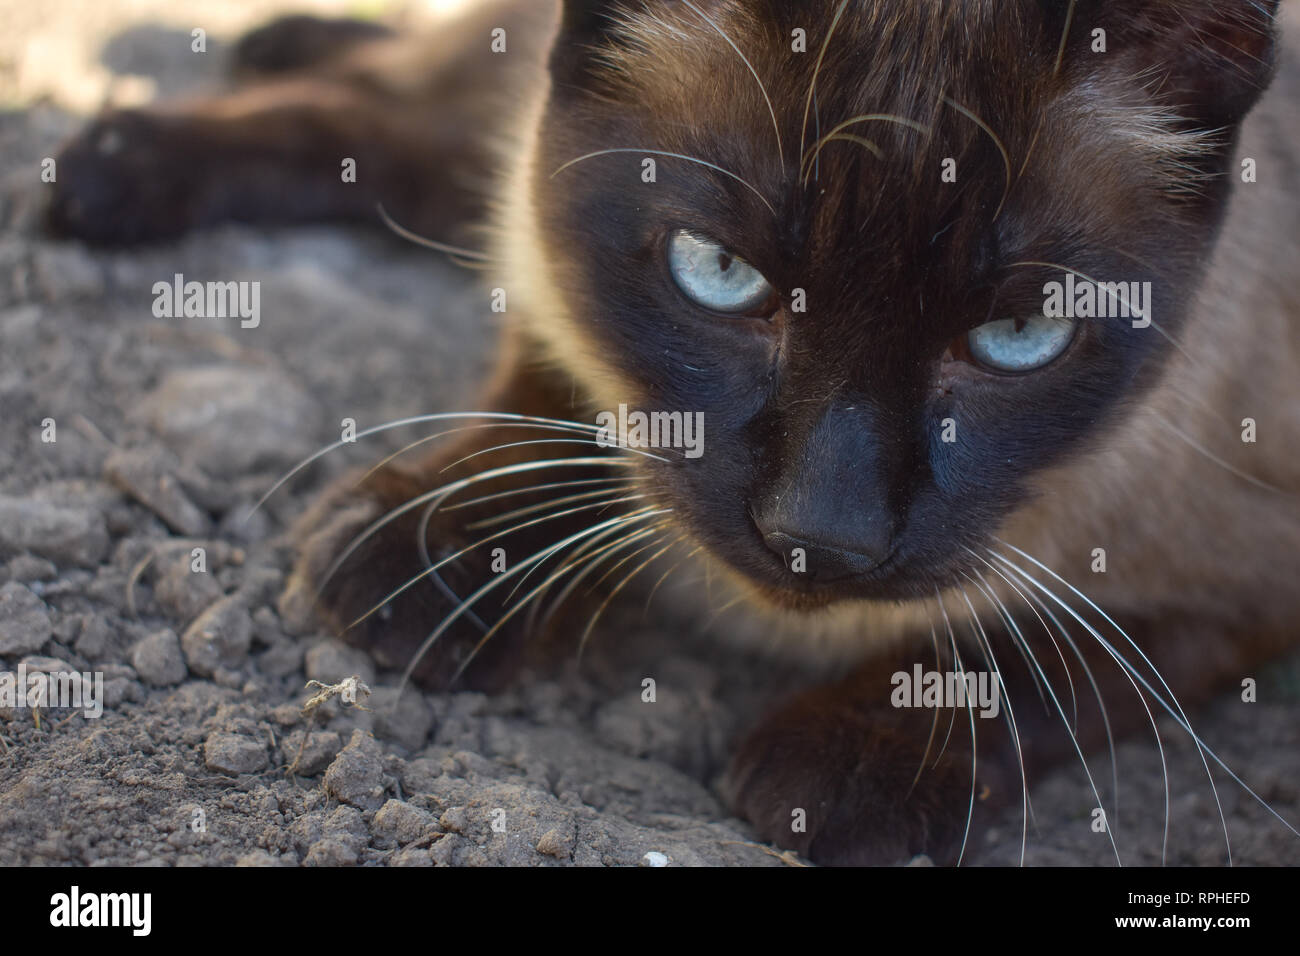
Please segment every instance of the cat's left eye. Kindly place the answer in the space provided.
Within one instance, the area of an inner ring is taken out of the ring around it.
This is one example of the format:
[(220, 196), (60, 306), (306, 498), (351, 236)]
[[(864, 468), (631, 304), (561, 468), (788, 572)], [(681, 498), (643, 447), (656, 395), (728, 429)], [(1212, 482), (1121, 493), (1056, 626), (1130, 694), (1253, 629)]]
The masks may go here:
[(1028, 372), (1045, 366), (1063, 354), (1073, 341), (1077, 326), (1077, 320), (1034, 315), (1026, 318), (1005, 318), (986, 323), (972, 330), (967, 336), (966, 343), (970, 356), (980, 364), (1000, 372)]
[(677, 230), (668, 239), (668, 264), (674, 280), (681, 291), (694, 303), (709, 310), (730, 315), (762, 316), (771, 314), (775, 306), (775, 290), (759, 271), (719, 243), (685, 230)]

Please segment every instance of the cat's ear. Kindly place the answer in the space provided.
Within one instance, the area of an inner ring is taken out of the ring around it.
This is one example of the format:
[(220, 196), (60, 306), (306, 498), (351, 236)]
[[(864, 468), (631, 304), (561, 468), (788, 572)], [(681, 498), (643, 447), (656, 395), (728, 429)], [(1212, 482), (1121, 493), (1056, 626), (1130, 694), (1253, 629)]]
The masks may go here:
[(592, 76), (593, 59), (595, 52), (617, 36), (616, 27), (620, 17), (626, 10), (626, 5), (620, 0), (563, 0), (559, 27), (550, 57), (550, 71), (559, 87), (584, 85), (584, 81)]
[(1123, 70), (1149, 69), (1160, 99), (1181, 112), (1191, 121), (1205, 127), (1233, 126), (1245, 116), (1272, 77), (1276, 40), (1276, 16), (1279, 0), (1081, 0), (1071, 19), (1071, 51), (1073, 56), (1099, 66), (1109, 57)]
[(598, 40), (605, 34), (613, 22), (611, 15), (618, 4), (615, 0), (563, 0), (560, 31), (561, 38), (571, 41), (585, 39), (589, 41)]

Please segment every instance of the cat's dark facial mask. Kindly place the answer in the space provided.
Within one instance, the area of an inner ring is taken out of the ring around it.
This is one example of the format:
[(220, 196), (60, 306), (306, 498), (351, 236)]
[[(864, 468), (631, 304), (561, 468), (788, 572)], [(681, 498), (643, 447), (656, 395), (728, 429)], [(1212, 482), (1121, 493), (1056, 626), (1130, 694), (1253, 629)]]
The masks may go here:
[[(810, 608), (839, 598), (927, 596), (971, 563), (968, 553), (1023, 501), (1033, 474), (1087, 448), (1142, 393), (1171, 349), (1222, 212), (1235, 127), (1267, 80), (1272, 41), (1262, 4), (1119, 0), (1071, 5), (1038, 0), (992, 3), (892, 0), (804, 3), (769, 0), (650, 0), (626, 10), (612, 2), (569, 2), (552, 62), (553, 92), (543, 123), (535, 175), (541, 232), (551, 273), (573, 321), (624, 387), (589, 396), (596, 407), (704, 413), (704, 456), (652, 468), (661, 495), (693, 536), (780, 603)], [(1079, 279), (1150, 283), (1149, 328), (1118, 317), (1043, 324), (1045, 283), (1065, 280), (1068, 269)], [(1106, 52), (1094, 52), (1096, 29), (1106, 30)]]

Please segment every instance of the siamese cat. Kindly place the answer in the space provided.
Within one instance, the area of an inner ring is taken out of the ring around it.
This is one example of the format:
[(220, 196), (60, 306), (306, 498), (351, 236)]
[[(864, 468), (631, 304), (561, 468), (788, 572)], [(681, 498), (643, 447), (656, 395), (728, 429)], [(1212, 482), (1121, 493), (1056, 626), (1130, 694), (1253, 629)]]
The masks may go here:
[(106, 243), (159, 239), (213, 222), (384, 218), (483, 271), (494, 318), (502, 320), (496, 373), (466, 416), (429, 416), (428, 439), (327, 491), (296, 528), (301, 557), (280, 608), (294, 619), (319, 614), (383, 662), (441, 686), (455, 678), (493, 687), (547, 634), (585, 641), (604, 606), (642, 581), (701, 618), (728, 606), (719, 631), (836, 666), (836, 679), (782, 703), (738, 742), (724, 789), (761, 838), (822, 863), (897, 863), (922, 852), (949, 864), (971, 857), (971, 830), (996, 807), (1020, 803), (1033, 774), (1164, 716), (1191, 735), (1188, 707), (1294, 645), (1300, 610), (1300, 289), (1300, 65), (1271, 0), (518, 0), (486, 4), (427, 38), (404, 38), (367, 24), (290, 18), (248, 36), (235, 52), (243, 85), (222, 98), (102, 116), (64, 150), (49, 222), (59, 231)]

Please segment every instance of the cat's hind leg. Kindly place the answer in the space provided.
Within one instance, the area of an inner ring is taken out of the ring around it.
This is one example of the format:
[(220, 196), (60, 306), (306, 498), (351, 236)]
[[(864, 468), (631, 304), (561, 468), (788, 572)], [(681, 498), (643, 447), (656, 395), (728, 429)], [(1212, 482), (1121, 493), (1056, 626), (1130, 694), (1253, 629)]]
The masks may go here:
[[(224, 221), (272, 224), (338, 220), (380, 223), (380, 204), (400, 224), (426, 237), (459, 245), (474, 244), (472, 226), (483, 221), (499, 164), (495, 144), (510, 121), (523, 84), (539, 69), (547, 32), (534, 4), (506, 3), (449, 25), (431, 37), (386, 36), (345, 21), (278, 21), (247, 37), (237, 48), (237, 62), (254, 67), (255, 79), (229, 93), (139, 109), (109, 111), (91, 122), (57, 154), (57, 174), (47, 211), (47, 225), (56, 234), (109, 245), (167, 239)], [(509, 56), (495, 56), (487, 40), (489, 23), (507, 24), (516, 40)]]

